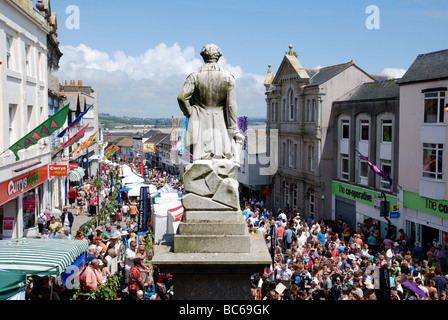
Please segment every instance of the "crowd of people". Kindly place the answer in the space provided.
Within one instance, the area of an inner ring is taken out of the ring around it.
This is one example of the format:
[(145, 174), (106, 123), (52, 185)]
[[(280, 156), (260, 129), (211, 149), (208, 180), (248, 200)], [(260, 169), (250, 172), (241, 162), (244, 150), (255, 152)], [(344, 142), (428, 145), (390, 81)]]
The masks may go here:
[(265, 208), (262, 201), (244, 199), (243, 212), (250, 232), (264, 238), (274, 261), (263, 273), (252, 275), (252, 297), (256, 300), (266, 299), (271, 300), (447, 300), (448, 288), (447, 284), (448, 276), (443, 274), (442, 269), (446, 261), (445, 254), (440, 245), (435, 243), (425, 252), (419, 243), (411, 244), (402, 228), (394, 238), (389, 234), (382, 240), (378, 223), (363, 224), (353, 231), (340, 215), (335, 222), (316, 221), (311, 217), (305, 218), (295, 211), (281, 210), (274, 212)]
[[(446, 264), (445, 250), (436, 242), (424, 251), (419, 242), (411, 244), (402, 228), (394, 237), (390, 233), (382, 239), (378, 222), (360, 224), (355, 231), (339, 216), (336, 221), (316, 221), (311, 217), (305, 217), (296, 211), (268, 209), (262, 200), (242, 198), (241, 206), (249, 232), (264, 239), (272, 258), (272, 264), (261, 273), (252, 275), (252, 298), (258, 300), (447, 300), (448, 288), (447, 284), (448, 276), (443, 274)], [(160, 277), (156, 266), (151, 265), (151, 254), (145, 246), (145, 236), (136, 236), (137, 199), (130, 199), (125, 195), (112, 213), (110, 222), (97, 228), (93, 227), (85, 235), (79, 229), (73, 237), (71, 231), (74, 218), (87, 212), (94, 216), (98, 209), (107, 204), (109, 195), (114, 189), (106, 171), (101, 178), (103, 186), (100, 191), (100, 204), (92, 180), (87, 178), (82, 185), (70, 189), (68, 193), (69, 205), (63, 211), (46, 209), (39, 217), (39, 228), (43, 238), (86, 239), (89, 243), (86, 267), (81, 277), (84, 292), (91, 292), (106, 282), (107, 278), (118, 272), (122, 275), (125, 296), (133, 300), (168, 299), (172, 279)], [(155, 169), (148, 169), (148, 181), (159, 189), (168, 185), (179, 192), (184, 191), (180, 176)], [(76, 213), (70, 213), (69, 208), (76, 209)]]

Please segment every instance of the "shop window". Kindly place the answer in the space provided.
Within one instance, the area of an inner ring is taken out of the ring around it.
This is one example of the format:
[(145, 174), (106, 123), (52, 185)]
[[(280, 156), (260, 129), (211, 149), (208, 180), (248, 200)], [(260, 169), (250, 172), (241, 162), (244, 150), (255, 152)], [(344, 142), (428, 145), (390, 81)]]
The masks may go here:
[(22, 206), (23, 214), (23, 220), (24, 228), (27, 229), (35, 227), (36, 221), (35, 223), (36, 217), (36, 212), (38, 208), (37, 201), (38, 203), (38, 199), (34, 191), (34, 190), (24, 193), (23, 198)]

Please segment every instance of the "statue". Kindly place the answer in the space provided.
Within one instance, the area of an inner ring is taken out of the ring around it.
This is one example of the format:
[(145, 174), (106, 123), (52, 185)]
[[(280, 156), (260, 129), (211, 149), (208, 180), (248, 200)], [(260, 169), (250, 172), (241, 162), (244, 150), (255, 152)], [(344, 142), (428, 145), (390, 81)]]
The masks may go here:
[(232, 74), (225, 70), (217, 63), (222, 54), (220, 48), (213, 44), (207, 44), (202, 49), (200, 53), (205, 63), (199, 70), (188, 76), (181, 91), (178, 96), (178, 102), (181, 110), (189, 120), (186, 138), (186, 146), (193, 146), (193, 160), (227, 159), (239, 164), (239, 155), (245, 138), (239, 131), (237, 120), (237, 110), (235, 86), (235, 80)]

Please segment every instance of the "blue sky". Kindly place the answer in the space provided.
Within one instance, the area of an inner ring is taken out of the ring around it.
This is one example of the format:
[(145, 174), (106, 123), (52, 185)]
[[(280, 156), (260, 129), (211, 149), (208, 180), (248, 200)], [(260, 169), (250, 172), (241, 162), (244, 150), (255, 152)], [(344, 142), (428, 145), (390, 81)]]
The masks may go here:
[[(352, 60), (369, 74), (402, 74), (412, 63), (418, 54), (447, 49), (448, 11), (448, 0), (326, 0), (304, 1), (300, 0), (180, 1), (161, 1), (71, 0), (73, 1), (51, 1), (52, 10), (58, 14), (58, 38), (64, 55), (61, 61), (60, 80), (80, 80), (97, 90), (99, 97), (99, 111), (117, 115), (152, 117), (180, 116), (176, 98), (186, 76), (203, 63), (198, 52), (205, 43), (214, 43), (221, 47), (223, 54), (222, 62), (237, 78), (239, 114), (251, 117), (264, 116), (266, 111), (262, 82), (269, 63), (275, 73), (290, 43), (305, 69), (344, 63)], [(368, 5), (375, 5), (379, 10), (379, 29), (368, 29), (365, 24), (372, 12), (366, 13)], [(69, 5), (75, 5), (79, 10), (79, 29), (70, 29), (66, 23), (73, 15), (65, 12)]]

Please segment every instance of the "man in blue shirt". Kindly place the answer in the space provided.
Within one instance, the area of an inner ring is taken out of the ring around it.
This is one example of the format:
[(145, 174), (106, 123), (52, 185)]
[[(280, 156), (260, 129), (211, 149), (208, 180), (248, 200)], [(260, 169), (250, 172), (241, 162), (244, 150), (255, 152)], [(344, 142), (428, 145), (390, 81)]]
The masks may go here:
[(289, 224), (286, 225), (286, 230), (284, 232), (283, 236), (283, 240), (285, 244), (286, 249), (291, 249), (292, 240), (292, 236), (293, 230), (292, 232), (291, 228)]
[(319, 241), (319, 245), (324, 245), (325, 243), (325, 234), (323, 228), (321, 228), (317, 236)]

